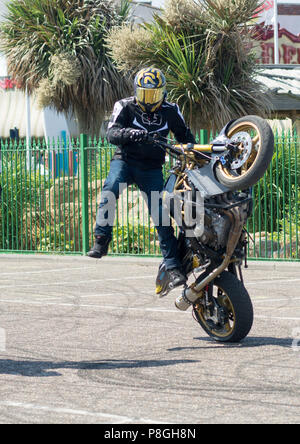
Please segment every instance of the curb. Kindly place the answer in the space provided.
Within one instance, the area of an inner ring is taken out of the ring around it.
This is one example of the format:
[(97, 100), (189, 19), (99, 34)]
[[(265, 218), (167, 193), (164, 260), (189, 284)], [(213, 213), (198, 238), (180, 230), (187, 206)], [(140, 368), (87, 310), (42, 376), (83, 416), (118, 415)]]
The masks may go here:
[[(23, 260), (52, 261), (69, 261), (74, 262), (74, 261), (95, 263), (100, 264), (100, 262), (107, 263), (134, 264), (142, 265), (147, 264), (156, 265), (160, 264), (162, 258), (158, 257), (115, 256), (107, 256), (101, 259), (94, 259), (81, 255), (73, 255), (41, 254), (32, 253), (34, 254), (5, 253), (0, 253), (0, 260), (12, 260), (18, 262), (23, 262)], [(300, 262), (286, 261), (279, 261), (253, 260), (249, 259), (247, 263), (249, 269), (256, 270), (291, 270), (300, 270)]]

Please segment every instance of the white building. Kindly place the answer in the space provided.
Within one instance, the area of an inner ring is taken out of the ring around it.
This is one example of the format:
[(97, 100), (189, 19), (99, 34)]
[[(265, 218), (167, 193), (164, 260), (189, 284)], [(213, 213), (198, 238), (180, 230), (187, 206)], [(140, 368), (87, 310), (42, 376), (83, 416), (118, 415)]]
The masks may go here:
[(154, 13), (158, 14), (160, 11), (159, 5), (163, 3), (159, 0), (156, 2), (157, 6), (153, 6), (155, 2), (147, 1), (148, 0), (144, 1), (132, 1), (132, 8), (131, 8), (133, 19), (136, 23), (147, 22), (151, 21)]

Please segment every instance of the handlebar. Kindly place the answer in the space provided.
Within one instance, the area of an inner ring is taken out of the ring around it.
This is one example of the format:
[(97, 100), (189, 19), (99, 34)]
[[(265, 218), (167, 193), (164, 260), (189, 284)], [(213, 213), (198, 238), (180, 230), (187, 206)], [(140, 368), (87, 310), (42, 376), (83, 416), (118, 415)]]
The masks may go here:
[(167, 150), (177, 156), (182, 155), (187, 155), (192, 153), (198, 155), (204, 154), (219, 153), (226, 151), (226, 145), (220, 146), (215, 146), (212, 144), (195, 144), (191, 143), (185, 144), (170, 144), (165, 142), (158, 138), (152, 136), (148, 136), (148, 141), (158, 145), (165, 150)]

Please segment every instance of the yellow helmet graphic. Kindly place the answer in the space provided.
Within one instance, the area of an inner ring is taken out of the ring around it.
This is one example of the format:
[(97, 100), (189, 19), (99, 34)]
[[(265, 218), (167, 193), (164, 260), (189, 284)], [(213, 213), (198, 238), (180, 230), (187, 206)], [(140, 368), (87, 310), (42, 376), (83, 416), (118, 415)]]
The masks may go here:
[(165, 77), (162, 72), (158, 69), (154, 68), (144, 68), (138, 72), (135, 78), (134, 82), (134, 86), (135, 96), (138, 104), (144, 112), (153, 112), (158, 109), (161, 105), (166, 96), (166, 82)]

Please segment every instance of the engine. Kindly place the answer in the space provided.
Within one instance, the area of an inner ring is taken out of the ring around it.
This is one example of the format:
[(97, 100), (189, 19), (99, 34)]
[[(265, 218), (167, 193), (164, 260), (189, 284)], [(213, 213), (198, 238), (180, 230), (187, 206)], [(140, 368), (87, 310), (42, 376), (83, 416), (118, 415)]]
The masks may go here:
[(215, 209), (205, 208), (204, 221), (204, 227), (202, 227), (202, 234), (196, 238), (205, 245), (216, 250), (225, 247), (227, 243), (228, 235), (230, 228), (230, 221), (228, 216), (219, 212)]

